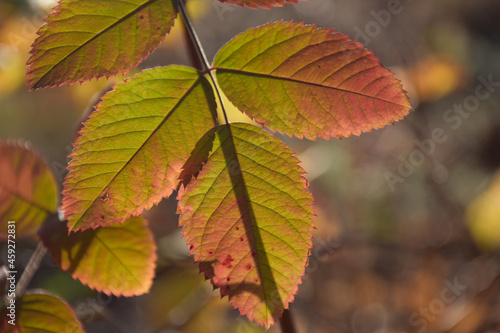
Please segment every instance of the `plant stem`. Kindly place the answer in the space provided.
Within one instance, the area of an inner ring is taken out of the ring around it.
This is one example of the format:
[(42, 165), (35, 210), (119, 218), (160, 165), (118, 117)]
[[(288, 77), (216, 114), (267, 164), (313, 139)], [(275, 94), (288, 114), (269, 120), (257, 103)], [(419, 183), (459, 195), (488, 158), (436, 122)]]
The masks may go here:
[(45, 247), (41, 241), (40, 241), (37, 246), (26, 267), (20, 279), (17, 284), (16, 289), (16, 298), (22, 297), (26, 289), (35, 273), (38, 269), (42, 260), (45, 255), (47, 251), (46, 247)]
[(187, 14), (185, 7), (184, 0), (180, 0), (178, 1), (182, 18), (184, 23), (184, 25), (198, 56), (203, 67), (202, 69), (203, 73), (207, 73), (208, 74), (216, 92), (224, 117), (225, 122), (229, 127), (229, 123), (224, 103), (222, 97), (221, 93), (218, 87), (210, 65), (208, 61), (205, 53), (198, 36)]
[(297, 332), (294, 325), (290, 310), (289, 309), (285, 309), (281, 318), (280, 319), (280, 325), (283, 333), (295, 333)]
[[(229, 126), (229, 123), (224, 103), (222, 99), (221, 93), (218, 87), (210, 65), (208, 61), (205, 53), (198, 36), (187, 14), (184, 3), (184, 2), (188, 0), (179, 0), (179, 5), (182, 18), (187, 32), (189, 36), (190, 40), (196, 51), (197, 56), (201, 63), (203, 73), (208, 73), (218, 97), (224, 117), (226, 125)], [(283, 333), (296, 333), (295, 327), (292, 319), (291, 314), (288, 309), (285, 309), (281, 318), (280, 323)]]

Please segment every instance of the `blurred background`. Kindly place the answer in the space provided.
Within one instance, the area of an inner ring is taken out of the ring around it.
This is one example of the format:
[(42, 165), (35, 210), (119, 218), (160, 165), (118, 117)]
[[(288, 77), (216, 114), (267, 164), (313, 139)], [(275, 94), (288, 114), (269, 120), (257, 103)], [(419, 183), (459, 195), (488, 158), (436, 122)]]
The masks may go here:
[[(299, 332), (366, 333), (453, 332), (500, 333), (500, 2), (496, 0), (457, 1), (453, 0), (376, 0), (368, 1), (312, 0), (271, 10), (253, 10), (226, 5), (214, 0), (189, 0), (188, 8), (210, 60), (225, 42), (250, 27), (281, 19), (298, 21), (334, 29), (362, 43), (376, 54), (384, 65), (394, 71), (408, 92), (414, 110), (404, 120), (382, 130), (347, 139), (306, 141), (281, 137), (297, 154), (305, 168), (316, 203), (314, 245), (304, 279), (291, 311)], [(44, 288), (69, 300), (88, 332), (264, 332), (240, 316), (198, 272), (177, 226), (176, 203), (174, 195), (144, 214), (150, 220), (158, 246), (157, 274), (151, 292), (140, 297), (118, 298), (95, 293), (58, 269), (48, 255), (29, 287)], [(25, 83), (26, 59), (37, 30), (56, 2), (51, 0), (0, 0), (0, 138), (28, 139), (45, 158), (61, 183), (66, 173), (65, 166), (77, 128), (101, 94), (113, 84), (145, 68), (171, 63), (191, 65), (180, 20), (158, 50), (137, 68), (122, 77), (29, 92)], [(36, 245), (36, 240), (26, 240), (18, 244), (18, 266), (25, 266)], [(230, 119), (245, 120), (233, 110)], [(5, 258), (6, 247), (1, 245), (1, 259)], [(281, 332), (277, 324), (270, 332)]]

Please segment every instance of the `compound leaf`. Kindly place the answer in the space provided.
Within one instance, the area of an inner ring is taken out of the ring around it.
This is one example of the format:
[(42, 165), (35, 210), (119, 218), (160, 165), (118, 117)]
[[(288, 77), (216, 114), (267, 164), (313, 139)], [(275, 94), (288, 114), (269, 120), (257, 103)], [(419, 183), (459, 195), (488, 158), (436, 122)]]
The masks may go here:
[(217, 0), (220, 1), (220, 2), (239, 6), (244, 7), (244, 6), (252, 8), (257, 8), (259, 7), (269, 9), (273, 6), (283, 6), (287, 3), (292, 3), (296, 4), (300, 1), (298, 0)]
[[(232, 305), (249, 318), (266, 327), (272, 325), (293, 300), (304, 272), (311, 243), (312, 217), (312, 197), (306, 188), (307, 182), (303, 177), (303, 169), (297, 165), (298, 161), (282, 142), (260, 128), (249, 124), (233, 123), (229, 126), (219, 126), (216, 131), (211, 131), (201, 140), (193, 154), (208, 156), (196, 179), (191, 179), (187, 186), (179, 191), (180, 226), (184, 226), (184, 235), (201, 270), (214, 286), (220, 288), (222, 297), (227, 295)], [(187, 162), (199, 163), (200, 159), (195, 156)], [(192, 167), (187, 164), (186, 171)]]
[(150, 289), (155, 272), (156, 246), (146, 220), (139, 216), (131, 218), (123, 223), (69, 234), (66, 224), (56, 221), (51, 224), (45, 223), (40, 233), (40, 237), (56, 262), (60, 265), (61, 269), (68, 272), (76, 279), (98, 291), (119, 296), (133, 296), (145, 293)]
[(16, 300), (15, 317), (15, 326), (8, 323), (9, 318), (5, 309), (0, 313), (5, 320), (0, 327), (4, 333), (37, 333), (41, 332), (52, 333), (70, 332), (73, 333), (84, 333), (84, 330), (75, 313), (68, 304), (58, 297), (50, 295), (43, 291), (35, 290)]
[(236, 107), (247, 114), (253, 119), (275, 131), (311, 139), (356, 135), (379, 128), (403, 118), (411, 109), (406, 93), (390, 71), (383, 67), (373, 53), (364, 49), (361, 44), (348, 40), (347, 36), (333, 32), (329, 29), (316, 29), (314, 25), (305, 26), (300, 23), (286, 22), (277, 22), (250, 29), (236, 37), (224, 46), (217, 54), (214, 61), (219, 85)]
[(58, 200), (58, 186), (54, 176), (50, 169), (35, 151), (25, 144), (17, 144), (6, 142), (0, 142), (0, 239), (7, 239), (8, 221), (15, 221), (15, 236), (20, 237), (34, 235), (40, 226), (48, 216), (56, 211)]
[(70, 171), (66, 178), (62, 206), (71, 231), (121, 223), (132, 215), (136, 216), (172, 193), (177, 187), (179, 174), (199, 138), (214, 126), (215, 103), (212, 89), (206, 79), (194, 69), (182, 66), (169, 66), (146, 70), (123, 84), (117, 85), (114, 90), (104, 96), (102, 101), (80, 132), (81, 136), (77, 139), (68, 168)]
[(38, 32), (39, 37), (34, 42), (28, 62), (28, 73), (27, 77), (28, 85), (32, 88), (48, 87), (68, 83), (80, 82), (104, 76), (110, 76), (125, 72), (132, 66), (136, 65), (159, 45), (161, 41), (170, 30), (178, 13), (174, 0), (62, 0)]

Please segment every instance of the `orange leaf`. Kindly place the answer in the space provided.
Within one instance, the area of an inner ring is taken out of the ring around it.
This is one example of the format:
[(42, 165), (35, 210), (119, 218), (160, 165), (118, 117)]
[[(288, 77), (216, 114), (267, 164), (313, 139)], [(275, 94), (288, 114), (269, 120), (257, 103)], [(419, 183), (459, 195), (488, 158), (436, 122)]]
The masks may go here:
[(147, 221), (140, 217), (134, 217), (120, 224), (99, 228), (95, 230), (87, 230), (69, 234), (66, 224), (55, 220), (51, 223), (45, 223), (40, 233), (40, 238), (62, 270), (69, 272), (74, 278), (94, 289), (107, 294), (130, 296), (139, 295), (145, 293), (150, 289), (155, 272), (156, 248), (152, 235), (147, 225)]
[(383, 127), (403, 118), (410, 111), (410, 105), (406, 94), (399, 82), (389, 70), (385, 69), (370, 51), (364, 50), (361, 44), (348, 40), (348, 37), (328, 29), (317, 29), (314, 25), (305, 26), (300, 23), (286, 22), (277, 22), (246, 31), (236, 37), (219, 50), (214, 61), (218, 82), (225, 94), (234, 105), (259, 123), (264, 124), (274, 131), (311, 139), (356, 135)]
[(68, 168), (70, 172), (65, 179), (62, 206), (71, 231), (98, 227), (122, 222), (131, 216), (136, 216), (169, 195), (177, 188), (179, 175), (183, 166), (200, 137), (214, 126), (215, 103), (212, 90), (205, 78), (194, 69), (182, 66), (168, 66), (146, 70), (123, 84), (116, 85), (114, 90), (105, 95), (96, 110), (85, 124), (75, 145)]
[(41, 332), (50, 333), (59, 333), (63, 332), (80, 333), (84, 333), (81, 323), (77, 320), (77, 316), (68, 304), (58, 297), (48, 294), (44, 291), (34, 290), (20, 298), (15, 300), (15, 326), (9, 323), (10, 317), (8, 317), (9, 309), (1, 309), (0, 314), (2, 317), (0, 324), (0, 329), (6, 333), (37, 333)]
[(0, 142), (0, 239), (7, 239), (8, 221), (15, 221), (15, 236), (19, 238), (36, 234), (40, 226), (48, 216), (56, 211), (58, 200), (58, 186), (54, 176), (49, 168), (35, 151), (27, 145)]
[[(233, 123), (229, 126), (224, 125), (208, 133), (200, 142), (198, 146), (189, 162), (199, 166), (200, 159), (207, 159), (196, 179), (190, 181), (186, 188), (179, 190), (180, 225), (184, 227), (184, 233), (196, 261), (200, 263), (200, 269), (216, 288), (220, 288), (222, 296), (228, 296), (233, 306), (246, 316), (267, 328), (274, 323), (293, 300), (304, 272), (311, 243), (311, 235), (313, 210), (311, 206), (312, 198), (306, 187), (308, 182), (302, 176), (303, 172), (292, 152), (279, 140), (260, 128), (249, 124)], [(186, 170), (197, 169), (187, 164)]]
[(27, 82), (31, 88), (38, 88), (56, 86), (68, 83), (81, 82), (96, 78), (124, 73), (137, 64), (158, 46), (173, 25), (177, 12), (176, 5), (173, 0), (62, 0), (38, 32), (39, 37), (34, 42), (28, 62)]

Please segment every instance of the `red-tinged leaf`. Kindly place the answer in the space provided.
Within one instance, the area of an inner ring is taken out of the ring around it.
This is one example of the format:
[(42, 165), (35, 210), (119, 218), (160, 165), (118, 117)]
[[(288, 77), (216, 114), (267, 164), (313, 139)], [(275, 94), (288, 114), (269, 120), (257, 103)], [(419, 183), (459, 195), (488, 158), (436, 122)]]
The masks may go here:
[(40, 226), (47, 217), (56, 211), (58, 200), (58, 187), (54, 176), (49, 168), (43, 161), (38, 154), (26, 145), (4, 142), (0, 142), (0, 239), (7, 239), (8, 230), (13, 228), (8, 226), (8, 221), (15, 221), (15, 237), (19, 238), (36, 234)]
[(3, 309), (0, 313), (2, 316), (2, 323), (0, 327), (4, 333), (59, 333), (63, 332), (72, 333), (84, 333), (84, 330), (75, 313), (68, 304), (58, 297), (48, 294), (44, 291), (35, 290), (25, 295), (21, 298), (15, 300), (15, 326), (9, 323), (10, 317), (4, 317), (10, 313), (10, 309)]
[(390, 71), (384, 68), (371, 52), (363, 49), (361, 44), (349, 40), (346, 36), (328, 29), (318, 29), (311, 25), (289, 22), (277, 22), (248, 30), (234, 38), (219, 51), (214, 60), (219, 85), (234, 105), (258, 122), (265, 125), (274, 131), (311, 139), (356, 135), (383, 127), (403, 118), (411, 109), (406, 93)]
[(126, 71), (137, 64), (158, 46), (173, 25), (177, 14), (177, 8), (174, 0), (62, 0), (38, 32), (39, 37), (34, 42), (28, 62), (27, 83), (32, 88), (50, 87), (67, 83), (81, 82), (95, 78), (112, 76)]
[[(209, 133), (201, 140), (195, 153), (203, 155), (204, 146), (210, 153), (197, 177), (179, 192), (180, 225), (184, 227), (184, 235), (195, 256), (195, 261), (200, 263), (200, 269), (215, 287), (220, 288), (222, 296), (228, 295), (230, 303), (242, 313), (267, 328), (274, 323), (293, 300), (304, 272), (311, 241), (312, 219), (312, 197), (306, 188), (307, 182), (303, 177), (303, 170), (297, 165), (298, 161), (282, 142), (260, 128), (249, 124), (234, 123), (229, 127), (224, 125)], [(198, 163), (197, 157), (189, 160)], [(192, 169), (188, 164), (186, 170)]]
[(132, 215), (136, 216), (169, 195), (177, 188), (179, 175), (183, 166), (200, 137), (214, 126), (215, 103), (212, 89), (206, 79), (193, 69), (181, 66), (167, 66), (144, 71), (125, 83), (117, 85), (113, 91), (104, 96), (102, 101), (86, 123), (71, 155), (72, 159), (68, 167), (70, 171), (66, 178), (62, 205), (70, 230), (81, 230), (123, 222)]
[(123, 223), (105, 227), (68, 234), (67, 225), (58, 221), (44, 224), (40, 234), (40, 238), (62, 270), (69, 272), (74, 278), (94, 289), (107, 294), (113, 294), (119, 296), (132, 296), (146, 293), (151, 287), (155, 272), (156, 248), (152, 235), (147, 225), (147, 221), (139, 216), (128, 220)]
[(269, 9), (273, 7), (271, 6), (283, 6), (287, 3), (297, 4), (300, 0), (217, 0), (220, 1), (220, 2), (239, 6), (244, 7), (244, 6), (252, 8), (257, 8), (259, 7)]

